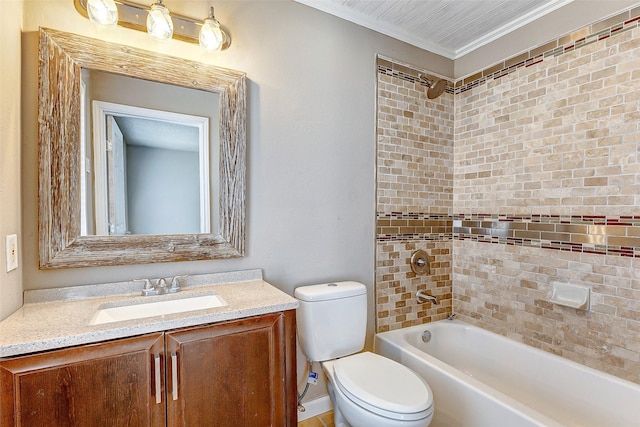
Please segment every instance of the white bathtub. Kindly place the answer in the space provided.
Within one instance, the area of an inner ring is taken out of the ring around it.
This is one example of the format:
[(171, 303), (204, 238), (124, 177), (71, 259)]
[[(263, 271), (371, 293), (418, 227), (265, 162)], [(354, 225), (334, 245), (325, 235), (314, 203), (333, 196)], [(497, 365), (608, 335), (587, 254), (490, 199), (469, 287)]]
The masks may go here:
[[(457, 321), (446, 320), (377, 334), (374, 341), (375, 352), (397, 361), (414, 370), (428, 382), (434, 394), (435, 415), (431, 427), (519, 427), (523, 426), (628, 427), (640, 427), (640, 385), (632, 383), (479, 328)], [(424, 330), (430, 331), (432, 338), (425, 344), (421, 337)]]

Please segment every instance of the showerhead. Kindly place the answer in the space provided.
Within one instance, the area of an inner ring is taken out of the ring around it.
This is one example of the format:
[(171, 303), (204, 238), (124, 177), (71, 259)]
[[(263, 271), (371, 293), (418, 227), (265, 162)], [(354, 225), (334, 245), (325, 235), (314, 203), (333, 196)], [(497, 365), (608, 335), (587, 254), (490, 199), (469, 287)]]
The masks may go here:
[(428, 84), (427, 95), (428, 99), (434, 99), (438, 97), (445, 91), (447, 82), (444, 79), (430, 80), (423, 76), (419, 74), (419, 78)]
[(427, 91), (427, 97), (430, 99), (434, 99), (438, 97), (445, 91), (446, 87), (446, 81), (442, 79), (437, 80), (431, 84)]

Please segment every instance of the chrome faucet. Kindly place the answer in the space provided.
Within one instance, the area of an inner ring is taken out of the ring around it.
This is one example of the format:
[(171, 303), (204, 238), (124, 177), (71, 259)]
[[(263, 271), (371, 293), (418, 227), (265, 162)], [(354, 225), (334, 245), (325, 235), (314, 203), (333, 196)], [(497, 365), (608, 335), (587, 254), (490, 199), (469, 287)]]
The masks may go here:
[(180, 288), (178, 280), (179, 277), (186, 277), (184, 276), (177, 276), (172, 279), (170, 288), (167, 285), (167, 281), (163, 278), (159, 278), (154, 286), (150, 279), (135, 279), (134, 282), (143, 282), (144, 286), (142, 291), (142, 295), (146, 296), (159, 295), (169, 293), (173, 293), (178, 292)]
[(425, 303), (428, 301), (430, 301), (437, 305), (439, 302), (436, 296), (429, 295), (423, 290), (418, 290), (416, 294), (416, 301), (419, 303)]
[(159, 294), (163, 294), (167, 293), (167, 289), (168, 291), (166, 280), (163, 278), (159, 278), (155, 286), (155, 288), (158, 293)]

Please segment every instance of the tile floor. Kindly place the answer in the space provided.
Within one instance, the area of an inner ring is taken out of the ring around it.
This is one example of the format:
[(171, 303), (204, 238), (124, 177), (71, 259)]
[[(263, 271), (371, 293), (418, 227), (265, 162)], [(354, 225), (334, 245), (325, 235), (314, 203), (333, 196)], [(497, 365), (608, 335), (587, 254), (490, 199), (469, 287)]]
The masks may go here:
[(307, 419), (303, 421), (298, 423), (298, 427), (334, 427), (333, 414), (332, 410), (330, 411), (319, 415), (315, 417)]

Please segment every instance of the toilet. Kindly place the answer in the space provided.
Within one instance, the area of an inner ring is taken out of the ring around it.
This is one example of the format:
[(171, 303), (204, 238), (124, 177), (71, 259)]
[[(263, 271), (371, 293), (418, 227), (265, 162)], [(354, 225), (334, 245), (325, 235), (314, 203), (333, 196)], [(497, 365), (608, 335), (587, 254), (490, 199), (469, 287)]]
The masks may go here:
[(370, 352), (359, 352), (364, 348), (366, 331), (367, 309), (366, 287), (357, 281), (340, 282), (305, 286), (295, 288), (294, 295), (300, 304), (297, 313), (298, 340), (302, 351), (310, 361), (320, 362), (328, 379), (327, 387), (334, 409), (334, 422), (336, 427), (427, 427), (433, 418), (433, 395), (427, 383), (412, 370), (392, 360)]

